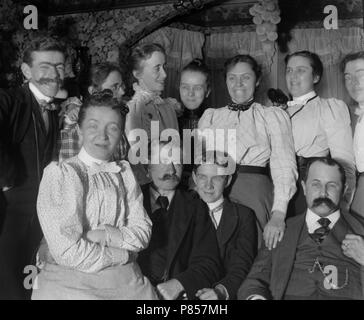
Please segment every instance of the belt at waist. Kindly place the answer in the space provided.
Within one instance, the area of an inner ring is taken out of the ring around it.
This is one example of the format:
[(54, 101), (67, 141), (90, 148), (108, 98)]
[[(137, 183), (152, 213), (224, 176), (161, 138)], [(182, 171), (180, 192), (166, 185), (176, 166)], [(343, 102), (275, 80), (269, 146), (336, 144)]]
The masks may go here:
[(237, 168), (237, 172), (240, 173), (245, 173), (260, 174), (269, 176), (269, 171), (268, 167), (264, 167), (245, 165), (238, 165)]

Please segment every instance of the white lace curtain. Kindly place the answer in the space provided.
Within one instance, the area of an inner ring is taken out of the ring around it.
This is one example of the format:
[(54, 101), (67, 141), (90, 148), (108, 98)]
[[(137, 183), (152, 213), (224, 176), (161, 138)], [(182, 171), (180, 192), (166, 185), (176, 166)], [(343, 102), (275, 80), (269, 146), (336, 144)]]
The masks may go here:
[[(250, 54), (263, 66), (263, 77), (256, 94), (257, 100), (264, 103), (268, 102), (266, 92), (269, 87), (279, 87), (287, 93), (284, 77), (285, 67), (283, 60), (284, 54), (280, 53), (273, 47), (264, 49), (255, 32), (225, 33), (213, 33), (205, 37), (203, 33), (166, 27), (158, 30), (144, 38), (140, 43), (151, 42), (157, 42), (165, 47), (167, 54), (167, 72), (168, 76), (166, 86), (165, 95), (179, 99), (178, 89), (180, 70), (194, 58), (202, 58), (204, 50), (207, 65), (211, 68), (211, 94), (208, 102), (211, 107), (223, 107), (229, 100), (223, 72), (223, 63), (229, 58), (237, 54)], [(292, 34), (293, 38), (289, 46), (290, 52), (301, 50), (309, 50), (318, 54), (324, 63), (324, 75), (318, 87), (318, 93), (324, 97), (335, 97), (349, 102), (343, 81), (343, 77), (340, 70), (340, 62), (346, 54), (364, 49), (364, 31), (356, 27), (350, 28), (341, 28), (337, 30), (315, 29), (293, 29)]]

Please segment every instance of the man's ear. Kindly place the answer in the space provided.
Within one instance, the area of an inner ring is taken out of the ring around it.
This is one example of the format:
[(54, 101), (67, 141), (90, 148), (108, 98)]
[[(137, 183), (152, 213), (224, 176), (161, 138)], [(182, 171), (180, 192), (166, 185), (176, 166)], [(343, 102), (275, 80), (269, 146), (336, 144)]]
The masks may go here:
[(27, 63), (23, 62), (21, 65), (21, 70), (24, 76), (27, 80), (30, 80), (32, 77), (31, 73), (31, 69), (30, 67)]
[(192, 178), (195, 184), (196, 186), (197, 184), (197, 179), (194, 169), (192, 172)]
[(88, 92), (91, 96), (96, 90), (92, 87), (94, 86), (89, 86), (88, 88)]
[(348, 185), (346, 182), (343, 188), (343, 195), (346, 194), (347, 191), (349, 186)]
[(210, 96), (211, 91), (210, 87), (209, 89), (208, 87), (206, 94), (205, 93), (205, 98), (208, 98), (209, 94)]
[(255, 87), (257, 88), (258, 87), (260, 83), (260, 79), (259, 78), (256, 82)]
[(304, 181), (302, 179), (301, 183), (303, 190), (305, 197), (306, 195), (306, 186)]
[(227, 181), (225, 187), (225, 188), (229, 186), (232, 180), (232, 175), (229, 175), (227, 179)]
[(140, 74), (140, 72), (136, 70), (133, 70), (132, 73), (135, 78), (139, 80)]

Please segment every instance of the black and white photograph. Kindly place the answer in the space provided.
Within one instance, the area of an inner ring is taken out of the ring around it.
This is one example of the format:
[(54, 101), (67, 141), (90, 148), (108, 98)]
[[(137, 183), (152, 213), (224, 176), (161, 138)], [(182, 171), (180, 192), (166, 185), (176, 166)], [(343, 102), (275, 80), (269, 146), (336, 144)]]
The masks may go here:
[(364, 0), (40, 0), (1, 0), (0, 5), (0, 300), (130, 300), (129, 311), (142, 320), (148, 316), (183, 319), (198, 315), (229, 319), (251, 300), (364, 300)]

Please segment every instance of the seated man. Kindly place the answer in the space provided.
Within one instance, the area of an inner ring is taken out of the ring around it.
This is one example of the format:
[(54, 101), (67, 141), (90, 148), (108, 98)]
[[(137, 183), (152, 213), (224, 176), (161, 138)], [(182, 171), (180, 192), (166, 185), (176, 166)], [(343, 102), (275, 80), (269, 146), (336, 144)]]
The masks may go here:
[(203, 201), (207, 203), (210, 213), (210, 217), (215, 227), (220, 251), (220, 256), (224, 265), (224, 276), (214, 286), (214, 288), (206, 288), (199, 290), (197, 295), (201, 300), (236, 299), (237, 292), (241, 284), (245, 279), (250, 270), (257, 252), (257, 244), (258, 240), (256, 220), (254, 213), (252, 210), (240, 204), (229, 201), (223, 194), (224, 190), (230, 184), (234, 170), (229, 170), (229, 159), (231, 164), (234, 161), (230, 158), (224, 157), (222, 153), (217, 151), (213, 153), (212, 161), (209, 161), (208, 156), (202, 161), (197, 160), (192, 172), (192, 176), (196, 186), (196, 190)]
[(357, 237), (364, 235), (364, 223), (362, 218), (354, 214), (348, 214), (339, 210), (346, 186), (344, 169), (336, 160), (325, 158), (318, 158), (308, 164), (302, 184), (308, 208), (305, 214), (296, 216), (287, 220), (287, 229), (283, 238), (276, 248), (271, 251), (266, 248), (261, 249), (247, 278), (240, 288), (238, 294), (238, 299), (292, 299), (318, 300), (331, 299), (363, 299), (363, 268), (357, 254), (360, 247)]
[(189, 299), (196, 299), (195, 293), (201, 288), (210, 287), (220, 279), (222, 267), (219, 257), (219, 251), (214, 228), (208, 214), (206, 206), (202, 201), (193, 197), (193, 195), (177, 188), (182, 175), (181, 152), (180, 148), (175, 146), (171, 148), (172, 152), (178, 156), (171, 159), (168, 155), (169, 144), (163, 142), (151, 143), (151, 154), (149, 158), (148, 173), (152, 180), (152, 184), (147, 184), (142, 187), (144, 198), (144, 206), (153, 223), (152, 234), (149, 247), (140, 253), (138, 261), (144, 275), (148, 277), (163, 299), (173, 300), (182, 297), (185, 291)]

